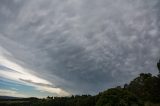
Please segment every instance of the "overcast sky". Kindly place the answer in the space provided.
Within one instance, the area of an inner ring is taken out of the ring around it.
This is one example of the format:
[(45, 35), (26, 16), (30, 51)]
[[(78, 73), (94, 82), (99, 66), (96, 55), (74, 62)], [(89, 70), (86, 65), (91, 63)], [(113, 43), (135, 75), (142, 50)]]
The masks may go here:
[(0, 0), (0, 95), (15, 96), (21, 96), (26, 97), (30, 96), (43, 97), (50, 95), (55, 96), (66, 96), (74, 94), (95, 94), (106, 89), (127, 83), (137, 76), (140, 73), (145, 72), (149, 72), (155, 75), (159, 72), (156, 67), (156, 63), (160, 57), (160, 1), (158, 0)]

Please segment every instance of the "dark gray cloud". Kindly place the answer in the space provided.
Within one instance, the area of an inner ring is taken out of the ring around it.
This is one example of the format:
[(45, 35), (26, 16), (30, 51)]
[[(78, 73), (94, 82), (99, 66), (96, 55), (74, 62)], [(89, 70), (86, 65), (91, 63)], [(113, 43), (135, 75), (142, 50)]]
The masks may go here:
[(44, 0), (28, 0), (24, 2), (21, 2), (17, 0), (11, 2), (2, 0), (0, 4), (6, 8), (0, 8), (0, 13), (2, 17), (0, 20), (2, 29), (0, 29), (0, 46), (11, 53), (17, 63), (26, 68), (34, 70), (30, 72), (51, 82), (56, 86), (73, 93), (96, 93), (101, 90), (120, 84), (127, 82), (142, 72), (149, 72), (156, 74), (157, 72), (156, 67), (156, 63), (160, 55), (160, 34), (159, 29), (160, 25), (159, 18), (159, 0), (117, 0), (113, 1), (109, 0), (83, 0), (79, 1), (73, 0)]

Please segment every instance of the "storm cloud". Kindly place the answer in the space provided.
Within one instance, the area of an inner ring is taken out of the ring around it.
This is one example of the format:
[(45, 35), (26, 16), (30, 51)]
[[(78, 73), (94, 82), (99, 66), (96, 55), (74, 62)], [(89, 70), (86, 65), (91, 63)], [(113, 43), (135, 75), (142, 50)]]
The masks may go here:
[[(79, 94), (86, 93), (95, 94), (102, 90), (118, 85), (126, 83), (142, 72), (149, 72), (155, 74), (157, 73), (156, 64), (160, 56), (160, 15), (159, 0), (113, 0), (115, 1), (107, 0), (33, 0), (28, 0), (24, 1), (16, 0), (11, 1), (9, 0), (0, 0), (0, 40), (1, 52), (0, 54), (24, 68), (31, 69), (27, 72), (52, 83), (56, 87), (63, 89), (71, 94)], [(33, 81), (28, 79), (24, 81), (31, 82)], [(46, 85), (39, 82), (35, 83), (37, 84)]]

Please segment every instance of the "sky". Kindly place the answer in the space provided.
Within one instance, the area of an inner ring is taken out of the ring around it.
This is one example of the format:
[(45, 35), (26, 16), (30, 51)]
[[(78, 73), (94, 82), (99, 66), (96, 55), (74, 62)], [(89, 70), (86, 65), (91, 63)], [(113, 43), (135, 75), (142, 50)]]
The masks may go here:
[(29, 97), (33, 96), (35, 97), (58, 96), (67, 96), (79, 94), (89, 94), (94, 95), (106, 89), (127, 83), (137, 76), (141, 73), (151, 73), (155, 76), (158, 72), (156, 64), (160, 57), (160, 9), (160, 0), (0, 0), (0, 95), (6, 96)]

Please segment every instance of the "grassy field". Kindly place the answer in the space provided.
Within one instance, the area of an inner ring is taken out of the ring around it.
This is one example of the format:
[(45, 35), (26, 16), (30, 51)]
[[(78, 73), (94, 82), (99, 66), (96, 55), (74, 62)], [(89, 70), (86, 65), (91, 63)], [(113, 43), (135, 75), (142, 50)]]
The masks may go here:
[[(23, 101), (19, 100), (13, 101), (8, 100), (4, 101), (0, 101), (0, 106), (30, 106), (31, 102), (30, 104), (30, 101)], [(144, 104), (146, 105), (144, 106), (160, 106), (160, 104), (155, 104), (148, 102)]]
[(144, 106), (160, 106), (160, 104), (155, 104), (148, 102), (144, 104), (146, 105)]
[(30, 105), (30, 101), (23, 101), (17, 100), (19, 101), (0, 101), (0, 106), (29, 106)]

